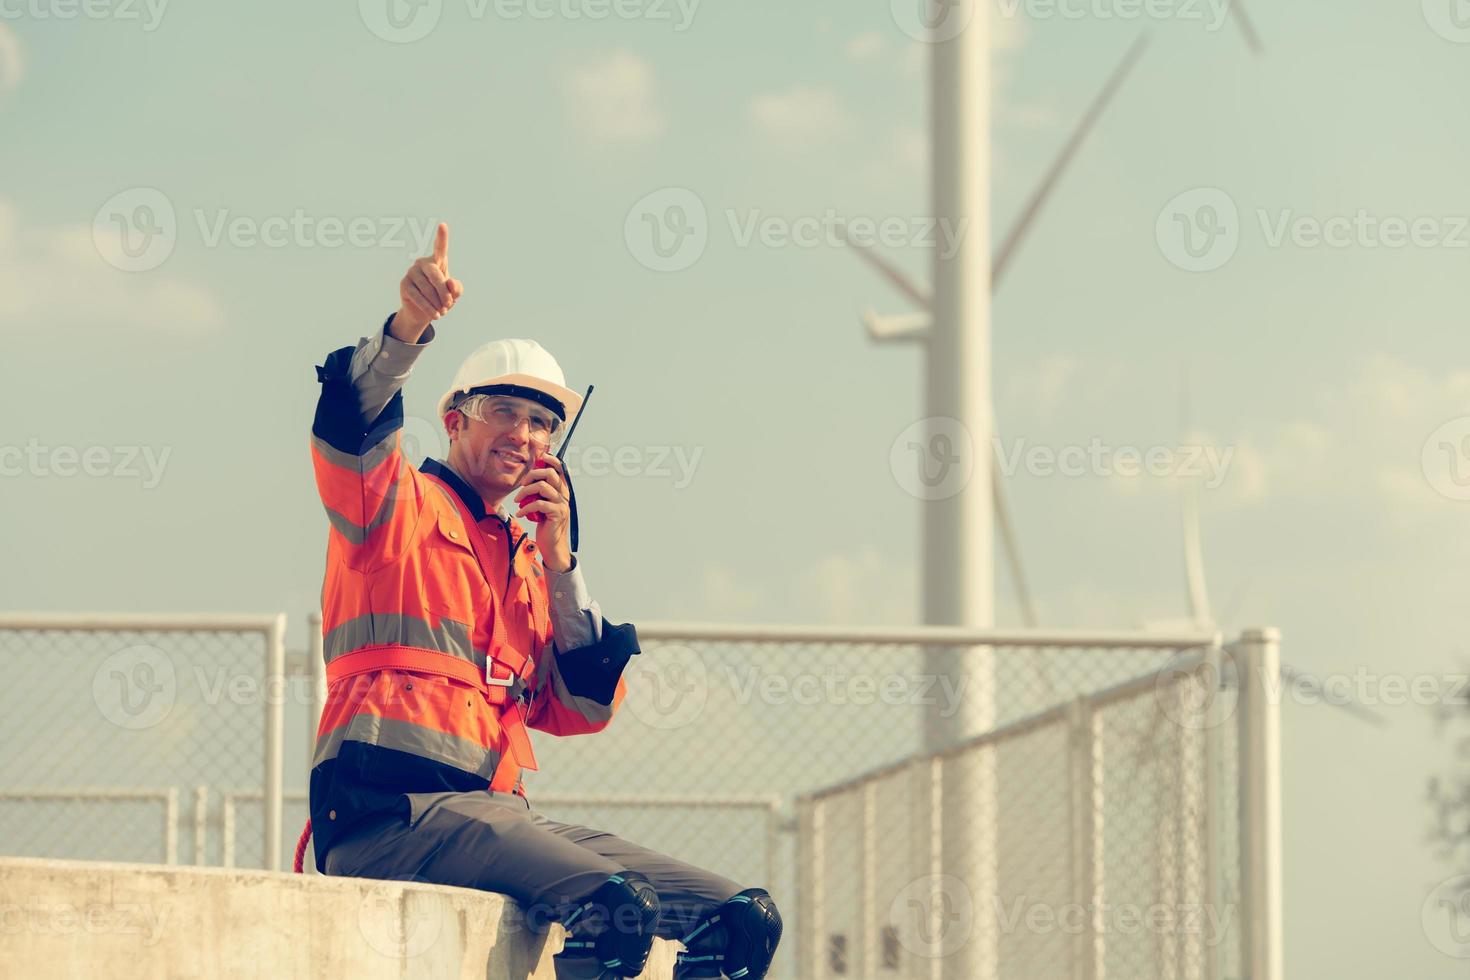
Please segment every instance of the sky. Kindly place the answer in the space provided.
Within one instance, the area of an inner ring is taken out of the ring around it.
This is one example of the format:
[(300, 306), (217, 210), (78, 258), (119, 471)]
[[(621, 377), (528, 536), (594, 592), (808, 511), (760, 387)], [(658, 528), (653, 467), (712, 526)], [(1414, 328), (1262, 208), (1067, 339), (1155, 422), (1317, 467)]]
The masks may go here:
[[(408, 383), (406, 430), (421, 452), (443, 453), (432, 409), (464, 354), (495, 336), (534, 336), (558, 357), (572, 386), (597, 385), (574, 454), (586, 579), (611, 619), (903, 625), (920, 621), (920, 504), (890, 462), (897, 439), (924, 414), (919, 349), (870, 342), (858, 316), (913, 308), (826, 231), (833, 220), (891, 222), (883, 253), (916, 280), (930, 279), (926, 47), (907, 34), (903, 3), (628, 0), (605, 18), (573, 0), (433, 0), (405, 20), (369, 0), (328, 4), (0, 0), (0, 312), (6, 552), (5, 607), (49, 611), (286, 611), (297, 643), (320, 593), (326, 524), (312, 485), (306, 437), (323, 356), (377, 329), (397, 305), (397, 281), (441, 220), (450, 223), (450, 268), (467, 290)], [(995, 0), (991, 8), (992, 240), (1000, 240), (1099, 85), (1141, 32), (1151, 39), (1143, 58), (1026, 238), (993, 302), (993, 400), (1003, 448), (1020, 462), (1005, 482), (1042, 625), (1126, 629), (1186, 616), (1176, 480), (1092, 469), (1076, 477), (1024, 461), (1029, 448), (1211, 446), (1221, 464), (1199, 492), (1210, 599), (1224, 631), (1278, 626), (1288, 664), (1347, 684), (1387, 720), (1376, 728), (1325, 705), (1284, 705), (1287, 963), (1290, 975), (1452, 977), (1465, 965), (1435, 947), (1423, 910), (1438, 883), (1458, 872), (1426, 846), (1425, 782), (1452, 764), (1429, 704), (1393, 704), (1385, 678), (1449, 685), (1470, 669), (1464, 596), (1470, 422), (1467, 131), (1462, 125), (1470, 36), (1452, 1), (1348, 6), (1317, 0), (1247, 5), (1262, 50), (1255, 54), (1215, 1)], [(1002, 567), (996, 620), (1014, 626), (1020, 615)]]

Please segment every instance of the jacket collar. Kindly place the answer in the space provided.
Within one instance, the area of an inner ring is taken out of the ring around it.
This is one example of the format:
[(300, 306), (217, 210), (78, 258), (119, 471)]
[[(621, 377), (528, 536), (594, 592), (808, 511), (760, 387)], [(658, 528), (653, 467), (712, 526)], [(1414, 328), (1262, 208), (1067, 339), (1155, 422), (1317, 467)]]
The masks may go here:
[[(480, 495), (457, 473), (447, 463), (426, 457), (420, 468), (421, 472), (438, 478), (450, 486), (465, 504), (477, 522), (483, 521), (489, 514)], [(497, 512), (494, 516), (505, 522), (508, 518), (502, 513)]]

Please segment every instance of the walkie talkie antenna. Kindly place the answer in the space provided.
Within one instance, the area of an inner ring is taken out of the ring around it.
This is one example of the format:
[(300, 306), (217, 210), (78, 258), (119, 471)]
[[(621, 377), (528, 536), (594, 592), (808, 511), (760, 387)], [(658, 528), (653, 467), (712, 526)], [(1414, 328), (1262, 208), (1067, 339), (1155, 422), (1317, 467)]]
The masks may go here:
[(564, 461), (564, 455), (594, 389), (594, 386), (589, 384), (580, 406), (568, 430), (567, 434), (555, 454), (556, 458), (560, 461)]

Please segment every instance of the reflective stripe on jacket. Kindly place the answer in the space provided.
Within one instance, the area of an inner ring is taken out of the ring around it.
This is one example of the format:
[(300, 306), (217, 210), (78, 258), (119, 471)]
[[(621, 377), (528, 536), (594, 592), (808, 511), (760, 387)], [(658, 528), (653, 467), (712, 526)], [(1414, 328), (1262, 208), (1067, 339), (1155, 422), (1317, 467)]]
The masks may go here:
[(324, 650), (329, 679), (327, 702), (319, 725), (311, 779), (311, 813), (319, 867), (337, 831), (368, 812), (400, 805), (402, 794), (518, 787), (521, 770), (536, 768), (525, 726), (561, 735), (592, 733), (607, 726), (626, 693), (621, 670), (638, 648), (634, 627), (603, 622), (601, 641), (564, 652), (555, 648), (545, 578), (535, 545), (514, 520), (487, 513), (479, 496), (450, 469), (430, 459), (417, 471), (403, 458), (401, 392), (370, 425), (365, 423), (348, 373), (353, 347), (334, 351), (317, 371), (322, 386), (310, 443), (317, 487), (330, 525), (322, 603)]

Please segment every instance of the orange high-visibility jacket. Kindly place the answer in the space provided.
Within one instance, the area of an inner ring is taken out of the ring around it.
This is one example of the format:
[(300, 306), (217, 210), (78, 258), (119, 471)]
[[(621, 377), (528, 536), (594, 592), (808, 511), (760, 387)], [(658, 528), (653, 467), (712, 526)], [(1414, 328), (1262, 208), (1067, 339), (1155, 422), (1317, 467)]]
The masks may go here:
[(492, 789), (519, 792), (520, 770), (537, 768), (525, 726), (567, 736), (606, 728), (625, 695), (622, 669), (638, 648), (634, 627), (603, 622), (600, 641), (568, 652), (555, 648), (546, 580), (535, 544), (514, 521), (486, 513), (480, 497), (450, 469), (430, 459), (417, 471), (401, 455), (402, 394), (397, 392), (376, 420), (363, 421), (348, 373), (353, 347), (334, 351), (317, 371), (322, 389), (313, 426), (311, 448), (316, 482), (330, 525), (322, 607), (328, 698), (318, 729), (311, 779), (311, 818), (319, 869), (336, 834), (369, 812), (402, 808), (406, 794)]

